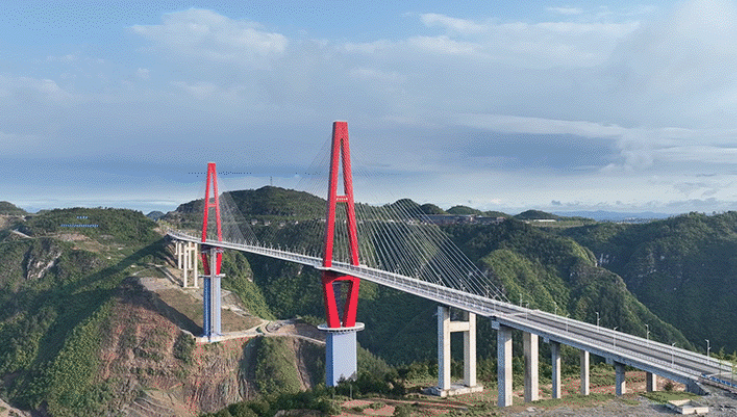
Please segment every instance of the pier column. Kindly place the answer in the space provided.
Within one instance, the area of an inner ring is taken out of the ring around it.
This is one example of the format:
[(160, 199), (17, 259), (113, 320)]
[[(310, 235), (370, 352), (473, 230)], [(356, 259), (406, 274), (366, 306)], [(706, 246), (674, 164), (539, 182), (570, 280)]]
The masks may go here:
[(562, 371), (561, 364), (560, 348), (560, 344), (556, 342), (551, 341), (550, 345), (551, 347), (552, 376), (552, 399), (558, 399), (562, 397), (561, 375)]
[(590, 367), (590, 359), (589, 352), (581, 349), (580, 354), (580, 381), (581, 379), (580, 393), (583, 395), (590, 395), (590, 375), (589, 371)]
[(539, 366), (539, 352), (538, 335), (525, 332), (523, 334), (524, 355), (525, 361), (524, 371), (525, 383), (525, 402), (531, 402), (539, 399), (539, 376), (538, 372)]
[(336, 386), (342, 381), (355, 380), (357, 377), (357, 344), (356, 339), (358, 331), (362, 331), (365, 328), (363, 323), (357, 322), (355, 326), (351, 327), (330, 328), (325, 323), (318, 326), (319, 330), (326, 332), (326, 385), (331, 387)]
[(225, 274), (217, 274), (214, 265), (216, 265), (216, 258), (218, 254), (218, 249), (213, 247), (209, 249), (210, 263), (210, 270), (211, 274), (203, 276), (203, 337), (207, 337), (210, 342), (215, 341), (222, 335), (221, 324), (221, 280)]
[(451, 389), (451, 359), (450, 348), (451, 344), (450, 317), (450, 309), (445, 306), (438, 306), (437, 310), (438, 330), (438, 389), (443, 391)]
[[(484, 388), (480, 385), (477, 385), (476, 376), (476, 314), (463, 311), (461, 321), (452, 321), (450, 317), (450, 308), (446, 306), (438, 306), (437, 312), (438, 328), (438, 386), (431, 388), (431, 392), (442, 397), (480, 391)], [(452, 332), (463, 332), (464, 348), (464, 386), (452, 386), (451, 379), (451, 336)]]
[(468, 324), (468, 330), (463, 332), (464, 342), (464, 385), (468, 387), (474, 387), (477, 385), (476, 376), (477, 378), (476, 359), (476, 316), (474, 313), (464, 312), (464, 318)]
[(198, 280), (199, 274), (198, 268), (199, 266), (199, 258), (196, 254), (199, 252), (197, 243), (192, 242), (192, 248), (190, 257), (192, 261), (193, 279), (193, 288), (199, 288)]
[(497, 349), (498, 387), (499, 391), (498, 396), (498, 407), (505, 407), (513, 405), (512, 396), (512, 329), (497, 323), (497, 331), (498, 345)]
[(175, 255), (177, 258), (177, 267), (178, 269), (182, 269), (183, 265), (183, 256), (182, 241), (176, 239), (175, 244)]
[(615, 372), (615, 392), (617, 396), (621, 396), (626, 393), (625, 370), (625, 365), (618, 362), (614, 362)]
[(646, 372), (646, 391), (648, 392), (652, 392), (657, 391), (657, 375), (654, 374), (649, 372)]
[(183, 260), (182, 265), (182, 283), (183, 287), (187, 288), (187, 280), (189, 272), (189, 266), (191, 262), (190, 259), (191, 254), (189, 250), (189, 241), (188, 243), (183, 244), (181, 249), (183, 250), (182, 257)]

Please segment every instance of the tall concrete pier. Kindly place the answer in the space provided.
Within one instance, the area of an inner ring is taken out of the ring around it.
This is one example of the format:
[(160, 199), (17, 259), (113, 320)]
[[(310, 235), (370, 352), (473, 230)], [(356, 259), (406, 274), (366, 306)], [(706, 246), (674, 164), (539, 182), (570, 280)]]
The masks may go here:
[[(210, 268), (211, 274), (202, 276), (203, 282), (203, 337), (207, 337), (209, 341), (213, 341), (222, 336), (221, 321), (221, 301), (222, 297), (221, 290), (221, 280), (225, 274), (218, 274), (214, 273), (215, 267)], [(210, 247), (208, 252), (210, 259), (210, 265), (214, 265), (218, 254), (218, 248)]]
[[(430, 389), (431, 393), (442, 397), (482, 391), (483, 387), (477, 384), (476, 351), (476, 315), (465, 311), (460, 312), (462, 316), (460, 321), (452, 321), (450, 307), (444, 306), (438, 306), (437, 310), (438, 338), (438, 386)], [(451, 377), (451, 335), (455, 332), (463, 332), (464, 374), (462, 385), (452, 384)]]

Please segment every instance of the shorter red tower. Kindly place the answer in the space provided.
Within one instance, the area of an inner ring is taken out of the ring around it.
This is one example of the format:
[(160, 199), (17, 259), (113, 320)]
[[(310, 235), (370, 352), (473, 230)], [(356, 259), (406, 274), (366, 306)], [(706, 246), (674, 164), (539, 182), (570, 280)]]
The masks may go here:
[(201, 242), (201, 258), (203, 265), (203, 337), (207, 337), (211, 341), (216, 337), (222, 335), (221, 326), (221, 280), (224, 275), (220, 273), (222, 260), (222, 248), (206, 243), (207, 239), (209, 214), (211, 208), (215, 210), (216, 221), (217, 241), (222, 242), (223, 238), (217, 179), (216, 163), (210, 162), (208, 166), (206, 184)]

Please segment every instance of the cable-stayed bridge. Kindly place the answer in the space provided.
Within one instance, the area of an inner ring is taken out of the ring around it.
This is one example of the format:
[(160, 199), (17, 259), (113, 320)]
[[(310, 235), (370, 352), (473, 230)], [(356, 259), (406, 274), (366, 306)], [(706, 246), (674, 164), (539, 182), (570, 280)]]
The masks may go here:
[[(202, 247), (190, 260), (200, 256), (204, 265), (205, 309), (205, 334), (216, 339), (219, 334), (219, 304), (220, 254), (222, 250), (236, 250), (309, 266), (322, 272), (327, 321), (321, 328), (327, 332), (327, 381), (329, 386), (355, 374), (355, 334), (364, 328), (355, 319), (359, 281), (364, 280), (438, 302), (438, 351), (439, 369), (438, 394), (445, 395), (479, 389), (475, 376), (475, 328), (477, 315), (489, 319), (498, 336), (499, 406), (512, 405), (511, 329), (521, 330), (524, 335), (525, 363), (525, 400), (538, 400), (538, 341), (540, 337), (552, 346), (553, 382), (553, 398), (561, 398), (561, 373), (560, 344), (568, 345), (581, 350), (581, 393), (589, 393), (588, 363), (590, 353), (602, 357), (615, 366), (617, 394), (625, 393), (625, 365), (646, 371), (648, 390), (656, 389), (656, 375), (685, 384), (691, 391), (699, 391), (701, 382), (737, 388), (732, 375), (732, 366), (704, 355), (662, 343), (561, 316), (511, 303), (498, 288), (434, 227), (427, 224), (408, 207), (395, 207), (400, 216), (387, 214), (387, 210), (354, 204), (348, 144), (347, 124), (337, 121), (334, 126), (331, 152), (326, 219), (311, 223), (324, 231), (318, 241), (323, 245), (321, 256), (301, 246), (298, 250), (265, 244), (253, 231), (237, 227), (237, 233), (225, 233), (221, 211), (214, 163), (208, 170), (202, 232), (171, 230), (167, 234), (177, 242), (177, 253), (181, 255), (197, 245)], [(462, 387), (450, 385), (450, 332), (464, 332), (464, 382)], [(462, 311), (464, 320), (450, 321), (449, 307)], [(339, 172), (342, 167), (343, 194), (338, 194)], [(345, 204), (345, 211), (335, 210), (338, 204)], [(342, 297), (346, 298), (342, 309), (338, 302)], [(212, 209), (216, 215), (207, 217)]]

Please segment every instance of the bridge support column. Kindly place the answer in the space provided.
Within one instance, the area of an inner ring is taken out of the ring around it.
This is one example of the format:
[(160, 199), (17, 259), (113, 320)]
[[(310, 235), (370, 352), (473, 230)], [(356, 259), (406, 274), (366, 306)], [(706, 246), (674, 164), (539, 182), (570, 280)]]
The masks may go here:
[(625, 369), (624, 364), (618, 362), (614, 362), (615, 372), (615, 392), (617, 396), (623, 396), (626, 392)]
[[(463, 312), (463, 321), (451, 321), (450, 314), (450, 308), (446, 306), (438, 306), (437, 312), (438, 328), (438, 386), (430, 389), (431, 393), (442, 397), (480, 391), (484, 388), (476, 384), (476, 317), (474, 313)], [(463, 332), (464, 342), (464, 386), (453, 386), (451, 382), (451, 357), (450, 350), (452, 332)]]
[(326, 386), (336, 386), (342, 381), (356, 380), (357, 374), (357, 344), (356, 340), (357, 332), (364, 329), (364, 323), (356, 323), (356, 326), (348, 327), (330, 328), (325, 324), (318, 326), (318, 329), (327, 333), (326, 342)]
[[(221, 323), (221, 280), (225, 274), (210, 273), (212, 274), (203, 276), (203, 337), (207, 337), (210, 342), (215, 341), (220, 336), (222, 336)], [(210, 265), (215, 265), (218, 249), (216, 248), (210, 248)], [(214, 272), (215, 268), (211, 266), (211, 272)]]
[(554, 342), (552, 340), (550, 344), (551, 348), (552, 376), (552, 398), (557, 399), (562, 398), (561, 373), (562, 374), (561, 362), (560, 349), (560, 343)]
[(539, 352), (538, 335), (525, 332), (523, 335), (524, 355), (525, 363), (524, 369), (525, 385), (525, 402), (537, 401), (539, 398), (539, 375), (538, 371), (539, 367)]
[(196, 255), (198, 251), (198, 245), (192, 241), (192, 248), (191, 252), (192, 256), (191, 256), (193, 275), (192, 273), (193, 281), (193, 288), (199, 288), (198, 279), (199, 274), (198, 273), (199, 261)]
[(188, 283), (189, 277), (191, 274), (193, 283), (192, 287), (198, 288), (198, 260), (197, 253), (198, 245), (193, 242), (187, 242), (177, 241), (175, 249), (175, 253), (177, 257), (177, 267), (182, 270), (182, 286), (185, 288), (189, 287)]
[(189, 246), (188, 242), (184, 243), (180, 242), (182, 251), (181, 255), (182, 259), (182, 264), (181, 268), (182, 272), (182, 286), (186, 288), (187, 286), (187, 279), (189, 272), (190, 268), (189, 267), (190, 263), (189, 256), (190, 258)]
[(500, 407), (507, 407), (513, 404), (512, 390), (513, 386), (512, 367), (512, 329), (497, 323), (497, 333), (498, 345), (497, 349), (498, 387), (499, 391), (498, 396), (498, 401), (497, 405)]
[(657, 391), (657, 375), (649, 372), (646, 372), (646, 391), (648, 392), (652, 392)]
[(437, 310), (438, 330), (438, 389), (441, 393), (451, 389), (451, 353), (450, 308), (443, 306), (438, 306)]
[(590, 356), (588, 351), (582, 350), (580, 352), (580, 378), (581, 382), (580, 389), (580, 393), (583, 395), (590, 395)]
[(175, 240), (174, 243), (175, 246), (174, 253), (177, 259), (177, 269), (182, 269), (183, 265), (183, 254), (182, 241), (178, 240)]

